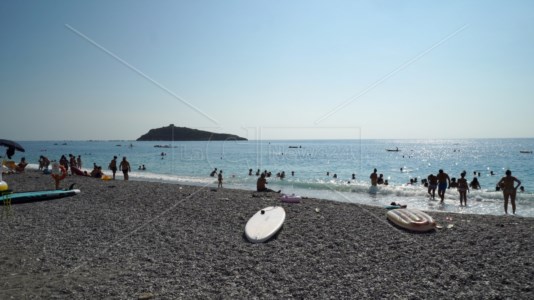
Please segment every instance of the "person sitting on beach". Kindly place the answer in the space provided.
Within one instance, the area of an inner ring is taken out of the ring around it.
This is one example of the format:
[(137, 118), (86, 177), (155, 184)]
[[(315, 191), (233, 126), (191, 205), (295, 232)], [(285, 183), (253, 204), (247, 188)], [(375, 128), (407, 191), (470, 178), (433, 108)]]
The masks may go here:
[(100, 166), (97, 166), (95, 165), (94, 169), (91, 171), (90, 176), (94, 178), (102, 178), (103, 174), (102, 170)]
[(472, 181), (471, 181), (469, 185), (471, 188), (476, 190), (481, 189), (481, 187), (477, 178), (478, 177), (474, 177)]
[(458, 187), (458, 183), (456, 182), (456, 178), (454, 177), (450, 179), (452, 180), (451, 181), (449, 185), (449, 188), (456, 188)]
[(466, 195), (469, 190), (469, 186), (466, 179), (465, 178), (466, 173), (461, 173), (461, 177), (462, 178), (458, 179), (457, 185), (457, 189), (460, 195), (460, 205), (461, 207), (463, 203), (466, 207), (467, 205), (466, 201), (467, 201)]
[[(266, 181), (265, 173), (262, 173), (260, 177), (258, 178), (257, 183), (257, 192), (275, 192), (275, 191), (268, 188), (266, 188), (266, 184), (268, 184), (267, 179)], [(278, 193), (282, 192), (280, 190), (276, 192)]]
[(372, 186), (377, 186), (378, 177), (377, 173), (377, 169), (375, 168), (373, 172), (374, 173), (371, 173), (370, 177)]
[(428, 183), (428, 194), (433, 198), (431, 199), (435, 199), (435, 191), (438, 183), (436, 175), (431, 174), (427, 177)]
[(26, 167), (28, 163), (26, 162), (25, 157), (22, 157), (21, 160), (17, 165), (15, 169), (16, 172), (24, 172), (25, 168)]
[[(497, 185), (500, 186), (503, 192), (504, 200), (504, 210), (507, 215), (508, 203), (508, 199), (510, 199), (512, 206), (513, 214), (515, 214), (516, 209), (516, 205), (515, 201), (517, 188), (521, 185), (521, 181), (516, 178), (517, 177), (512, 176), (512, 172), (508, 169), (505, 174), (507, 175), (501, 178)], [(514, 182), (517, 182), (517, 186), (514, 186)]]

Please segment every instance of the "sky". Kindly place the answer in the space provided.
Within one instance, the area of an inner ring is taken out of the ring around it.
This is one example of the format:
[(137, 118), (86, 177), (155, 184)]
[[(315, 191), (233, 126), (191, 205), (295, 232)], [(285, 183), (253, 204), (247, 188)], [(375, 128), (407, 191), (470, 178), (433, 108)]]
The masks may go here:
[(133, 140), (154, 128), (173, 125), (238, 135), (250, 139), (444, 139), (467, 138), (534, 138), (534, 1), (325, 1), (256, 1), (252, 0), (148, 1), (24, 1), (0, 1), (0, 138), (22, 141), (37, 140)]

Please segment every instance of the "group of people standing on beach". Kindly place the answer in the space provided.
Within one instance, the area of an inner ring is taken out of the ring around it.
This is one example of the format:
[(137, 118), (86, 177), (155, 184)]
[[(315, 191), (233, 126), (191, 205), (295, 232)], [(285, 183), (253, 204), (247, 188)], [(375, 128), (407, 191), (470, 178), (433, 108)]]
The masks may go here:
[[(70, 170), (71, 175), (79, 175), (97, 178), (103, 178), (104, 174), (102, 170), (102, 166), (100, 166), (93, 162), (93, 168), (90, 172), (82, 171), (83, 164), (82, 163), (81, 155), (76, 156), (72, 154), (68, 154), (69, 158), (68, 160), (65, 154), (61, 156), (58, 162), (61, 167), (67, 172)], [(120, 163), (117, 163), (117, 156), (114, 156), (110, 162), (108, 168), (112, 173), (112, 179), (115, 179), (116, 173), (119, 169), (123, 172), (124, 180), (129, 180), (129, 172), (131, 172), (131, 167), (125, 156)], [(39, 169), (47, 173), (51, 172), (48, 169), (51, 163), (51, 161), (45, 156), (41, 155), (39, 159)]]
[[(435, 200), (435, 191), (438, 190), (438, 195), (441, 199), (440, 203), (444, 203), (445, 193), (446, 190), (452, 188), (456, 188), (459, 193), (460, 199), (460, 206), (467, 206), (467, 194), (471, 188), (474, 189), (480, 189), (480, 185), (476, 177), (469, 183), (465, 177), (467, 171), (463, 171), (460, 175), (460, 179), (450, 178), (449, 175), (440, 169), (437, 175), (431, 174), (425, 179), (422, 180), (423, 184), (428, 188), (428, 196)], [(507, 170), (504, 177), (501, 178), (499, 182), (497, 182), (496, 190), (502, 190), (504, 199), (504, 210), (507, 215), (508, 211), (508, 202), (511, 202), (513, 215), (516, 211), (516, 202), (515, 202), (517, 191), (521, 185), (521, 181), (512, 175), (511, 171)], [(378, 183), (377, 169), (374, 169), (373, 173), (370, 174), (371, 184), (375, 187)]]

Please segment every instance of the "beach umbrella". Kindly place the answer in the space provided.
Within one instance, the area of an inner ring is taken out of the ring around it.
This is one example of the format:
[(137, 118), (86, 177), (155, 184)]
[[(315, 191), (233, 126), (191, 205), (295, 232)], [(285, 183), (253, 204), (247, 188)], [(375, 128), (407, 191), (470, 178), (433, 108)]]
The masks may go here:
[(9, 160), (14, 155), (15, 151), (16, 150), (21, 152), (25, 152), (25, 149), (19, 144), (15, 142), (10, 140), (0, 139), (0, 146), (3, 146), (8, 147), (6, 154)]

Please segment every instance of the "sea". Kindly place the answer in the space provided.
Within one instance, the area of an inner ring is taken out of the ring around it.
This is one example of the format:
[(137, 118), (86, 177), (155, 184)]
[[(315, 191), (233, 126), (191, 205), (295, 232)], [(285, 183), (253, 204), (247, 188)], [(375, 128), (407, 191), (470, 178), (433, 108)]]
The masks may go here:
[[(217, 178), (209, 175), (216, 168), (223, 171), (223, 187), (255, 191), (258, 170), (271, 172), (271, 177), (267, 178), (269, 188), (280, 191), (285, 194), (376, 206), (386, 206), (393, 202), (428, 211), (442, 211), (458, 213), (500, 215), (504, 214), (502, 191), (496, 191), (496, 184), (508, 169), (520, 180), (525, 191), (517, 194), (517, 216), (534, 218), (534, 139), (469, 139), (447, 140), (384, 140), (359, 139), (355, 140), (313, 140), (185, 141), (18, 141), (26, 150), (15, 154), (14, 161), (24, 156), (30, 164), (29, 168), (37, 169), (40, 155), (56, 161), (63, 155), (81, 155), (84, 169), (90, 171), (95, 164), (103, 167), (105, 174), (111, 174), (107, 167), (113, 156), (117, 156), (119, 162), (125, 156), (132, 166), (131, 179), (203, 186), (211, 188), (217, 187)], [(458, 192), (454, 189), (447, 189), (444, 203), (431, 199), (421, 181), (430, 174), (437, 174), (441, 168), (452, 177), (459, 178), (462, 172), (466, 171), (468, 182), (477, 176), (482, 190), (471, 190), (467, 197), (467, 207), (460, 206)], [(375, 167), (389, 184), (371, 188), (369, 177)], [(285, 171), (285, 178), (281, 179), (275, 175)], [(122, 179), (122, 174), (118, 171), (116, 179)], [(145, 170), (138, 169), (144, 164)]]

